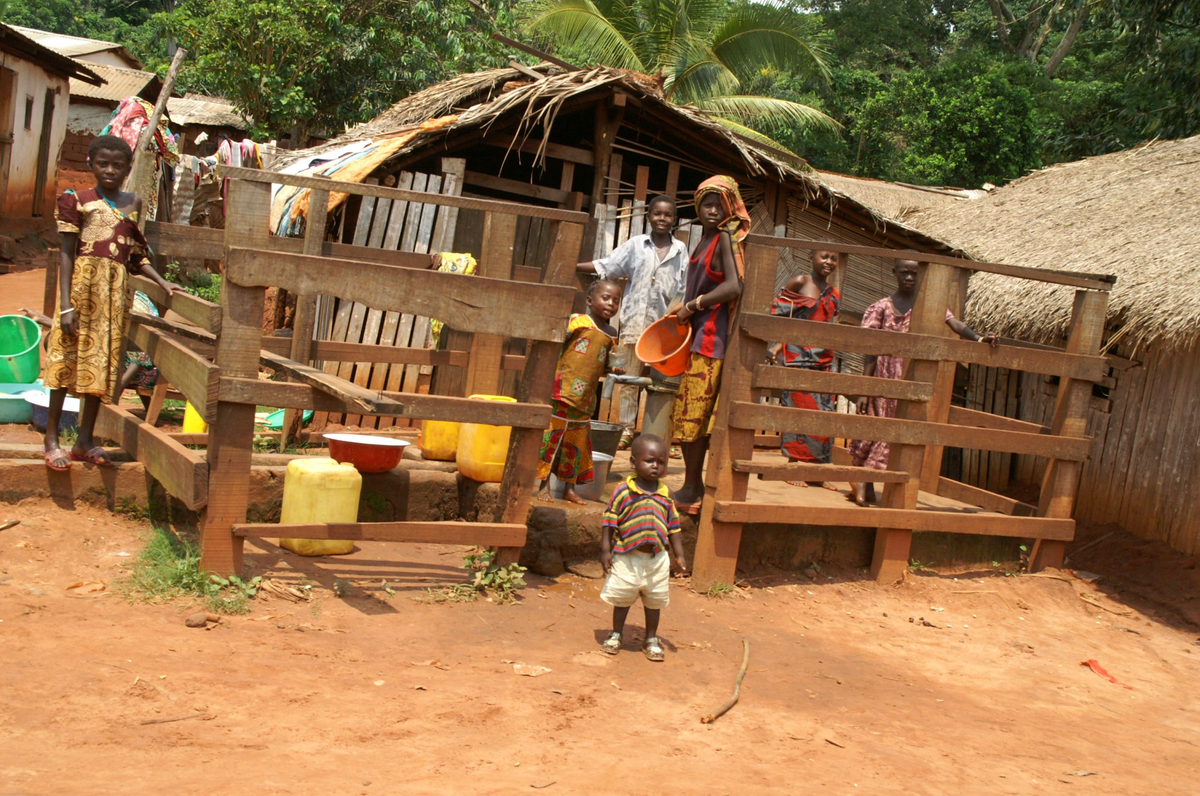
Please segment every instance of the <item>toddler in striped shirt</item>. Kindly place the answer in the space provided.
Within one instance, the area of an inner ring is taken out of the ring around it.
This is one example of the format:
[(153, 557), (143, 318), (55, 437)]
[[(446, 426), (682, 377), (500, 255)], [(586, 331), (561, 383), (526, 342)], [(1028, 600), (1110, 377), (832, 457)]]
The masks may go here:
[(600, 560), (607, 577), (600, 599), (613, 606), (613, 630), (601, 645), (604, 652), (615, 655), (620, 651), (624, 625), (630, 609), (640, 596), (645, 609), (646, 633), (642, 651), (650, 661), (662, 661), (665, 655), (657, 633), (662, 609), (669, 603), (670, 551), (681, 574), (687, 571), (680, 533), (679, 517), (666, 485), (659, 480), (666, 474), (669, 452), (667, 444), (658, 436), (643, 434), (636, 438), (631, 448), (631, 458), (635, 473), (614, 490), (602, 518), (602, 546)]

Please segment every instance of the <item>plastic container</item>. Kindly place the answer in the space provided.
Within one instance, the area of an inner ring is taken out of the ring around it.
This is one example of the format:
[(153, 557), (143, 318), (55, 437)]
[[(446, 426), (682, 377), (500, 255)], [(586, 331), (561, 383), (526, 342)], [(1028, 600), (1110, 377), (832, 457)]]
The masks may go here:
[(37, 380), (40, 373), (40, 363), (38, 347), (41, 339), (41, 329), (35, 321), (23, 315), (2, 315), (0, 319), (0, 383), (30, 384)]
[(328, 443), (330, 456), (338, 462), (351, 464), (361, 473), (376, 473), (385, 472), (395, 468), (402, 458), (404, 448), (410, 444), (408, 441), (381, 436), (337, 433), (323, 435), (323, 439)]
[[(285, 477), (280, 523), (356, 522), (363, 478), (352, 465), (339, 463), (329, 458), (305, 457), (289, 461)], [(298, 539), (280, 538), (280, 546), (304, 556), (343, 555), (353, 552), (354, 544), (352, 540)]]
[[(479, 482), (501, 482), (507, 456), (511, 427), (469, 423), (463, 423), (459, 432), (456, 459), (459, 473), (463, 476)], [(471, 395), (470, 399), (503, 402), (515, 402), (514, 398), (505, 396), (483, 395)]]
[(636, 354), (641, 361), (656, 368), (665, 376), (676, 376), (682, 374), (686, 368), (689, 357), (692, 332), (691, 324), (679, 324), (673, 314), (660, 319), (651, 325), (642, 333), (635, 347)]
[[(266, 415), (263, 420), (263, 424), (270, 429), (281, 431), (285, 414), (285, 409), (280, 409)], [(314, 410), (304, 410), (302, 421), (302, 425), (307, 425), (312, 419), (314, 414)]]
[[(24, 392), (24, 398), (31, 408), (31, 424), (39, 431), (45, 431), (48, 423), (48, 416), (49, 394), (44, 388), (35, 387)], [(68, 395), (64, 400), (63, 409), (58, 428), (59, 432), (78, 428), (79, 399)]]
[(623, 426), (596, 420), (591, 420), (589, 434), (593, 452), (602, 453), (610, 457), (615, 456), (624, 430)]
[(430, 460), (447, 461), (455, 461), (461, 427), (461, 423), (448, 421), (433, 421), (427, 420), (423, 422), (419, 443), (423, 457)]
[(186, 402), (185, 411), (182, 425), (183, 433), (194, 434), (202, 434), (207, 432), (207, 424), (190, 402)]
[[(587, 484), (575, 484), (575, 491), (582, 499), (598, 502), (603, 502), (608, 477), (614, 457), (605, 453), (593, 452), (593, 466), (594, 476), (593, 481)], [(561, 499), (562, 495), (565, 490), (565, 484), (551, 474), (549, 486), (553, 497)]]
[(32, 414), (32, 405), (26, 401), (24, 394), (32, 389), (30, 384), (0, 384), (0, 423), (19, 424), (27, 424), (31, 422)]

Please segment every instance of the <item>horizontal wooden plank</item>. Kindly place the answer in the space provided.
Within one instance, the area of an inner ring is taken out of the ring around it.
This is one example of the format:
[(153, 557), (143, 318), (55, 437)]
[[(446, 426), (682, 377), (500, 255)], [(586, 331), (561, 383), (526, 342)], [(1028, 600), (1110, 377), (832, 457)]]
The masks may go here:
[(899, 529), (909, 530), (1068, 541), (1074, 538), (1075, 520), (1010, 516), (969, 508), (959, 510), (919, 509), (912, 510), (854, 506), (848, 503), (845, 507), (823, 507), (818, 511), (800, 512), (795, 504), (766, 504), (724, 501), (717, 501), (714, 507), (714, 520), (722, 522), (748, 524), (774, 524)]
[(497, 523), (474, 523), (462, 521), (428, 522), (298, 523), (279, 524), (251, 523), (233, 525), (232, 532), (238, 536), (344, 540), (466, 545), (475, 545), (487, 547), (521, 547), (525, 545), (527, 530), (525, 524)]
[(182, 393), (206, 422), (212, 422), (215, 417), (219, 386), (219, 368), (205, 358), (166, 333), (142, 323), (131, 323), (129, 337), (154, 363), (172, 387)]
[[(354, 433), (363, 435), (415, 439), (419, 436), (420, 430), (417, 426), (379, 430), (375, 429), (361, 429)], [(186, 446), (206, 446), (208, 442), (208, 433), (193, 434), (178, 432), (170, 432), (170, 436), (178, 442)], [(321, 444), (326, 433), (340, 433), (340, 429), (326, 432), (312, 432), (303, 429), (293, 438), (299, 442), (308, 442), (314, 444)], [(280, 431), (256, 430), (255, 437), (277, 439), (282, 435)]]
[(889, 355), (921, 360), (950, 361), (1005, 368), (1095, 382), (1104, 376), (1107, 364), (1103, 358), (1042, 349), (1002, 346), (995, 348), (982, 343), (953, 338), (878, 330), (847, 325), (791, 319), (762, 313), (743, 313), (742, 318), (742, 331), (761, 340), (801, 345), (814, 345), (840, 351), (871, 355)]
[(892, 483), (902, 483), (910, 480), (910, 475), (905, 472), (852, 466), (798, 462), (733, 460), (733, 471), (760, 474), (766, 480), (829, 481)]
[(394, 411), (399, 409), (401, 405), (376, 390), (372, 390), (335, 375), (302, 363), (260, 350), (260, 361), (266, 366), (283, 373), (332, 397), (344, 404), (357, 407), (358, 411), (375, 412), (382, 410)]
[(888, 379), (843, 373), (820, 371), (758, 364), (754, 367), (753, 386), (759, 389), (814, 392), (857, 397), (863, 396), (891, 398), (916, 402), (926, 402), (932, 399), (933, 383)]
[(152, 301), (165, 306), (190, 322), (214, 334), (219, 333), (221, 326), (221, 306), (182, 291), (176, 291), (169, 297), (158, 284), (145, 277), (134, 276), (129, 279), (135, 288), (146, 294)]
[(952, 256), (889, 249), (849, 244), (831, 241), (820, 241), (752, 234), (746, 238), (746, 245), (762, 245), (780, 248), (833, 251), (855, 255), (888, 259), (913, 259), (924, 262), (941, 263), (972, 271), (1000, 274), (1035, 281), (1103, 291), (1111, 291), (1118, 277), (1112, 275), (1045, 269), (1005, 264), (990, 263)]
[(224, 230), (204, 227), (195, 227), (178, 223), (147, 221), (144, 232), (152, 251), (169, 259), (182, 258), (219, 260), (223, 257), (224, 239)]
[(476, 276), (466, 280), (454, 274), (386, 266), (332, 258), (284, 254), (263, 250), (230, 248), (225, 276), (240, 285), (265, 287), (278, 286), (300, 295), (325, 294), (364, 304), (378, 310), (403, 312), (437, 318), (458, 331), (563, 342), (576, 291), (566, 286), (533, 285)]
[(1036, 516), (1038, 507), (975, 486), (943, 477), (939, 477), (937, 491), (939, 496), (980, 507), (987, 510), (1015, 516)]
[(320, 178), (285, 174), (222, 165), (217, 167), (218, 176), (257, 182), (288, 185), (304, 188), (326, 190), (332, 193), (341, 193), (444, 206), (584, 224), (589, 220), (586, 213), (500, 201), (430, 193)]
[(229, 402), (340, 413), (369, 414), (422, 419), (477, 423), (502, 426), (543, 429), (549, 426), (550, 408), (540, 404), (482, 401), (453, 397), (386, 391), (381, 394), (391, 401), (391, 405), (372, 412), (367, 412), (307, 384), (228, 377), (223, 377), (220, 386), (220, 400)]
[[(398, 364), (408, 364), (438, 366), (443, 365), (465, 367), (469, 364), (469, 351), (440, 350), (318, 340), (313, 342), (311, 360), (334, 362), (347, 361)], [(281, 356), (287, 356), (291, 349), (291, 338), (275, 337), (263, 337), (262, 350)], [(524, 370), (525, 356), (513, 354), (504, 356), (501, 367), (505, 370)]]
[(565, 202), (569, 193), (568, 191), (519, 180), (515, 180), (468, 170), (464, 173), (463, 184), (482, 188), (524, 196), (543, 201), (559, 203)]
[(955, 406), (950, 406), (948, 423), (956, 425), (1015, 431), (1037, 434), (1050, 434), (1050, 428), (1042, 425), (981, 411)]
[(746, 402), (733, 402), (728, 425), (736, 428), (801, 433), (852, 439), (862, 439), (914, 445), (935, 445), (1043, 456), (1050, 458), (1080, 461), (1088, 459), (1091, 438), (1064, 437), (865, 415), (854, 415)]
[(512, 139), (505, 136), (508, 140), (497, 140), (496, 135), (484, 139), (484, 144), (509, 151), (515, 148), (521, 152), (535, 154), (540, 151), (548, 158), (554, 158), (581, 165), (592, 166), (595, 160), (593, 151), (581, 148), (546, 141), (539, 139), (523, 139), (518, 146), (513, 146)]
[(153, 427), (118, 406), (102, 403), (98, 414), (95, 432), (98, 437), (112, 440), (141, 463), (149, 474), (161, 483), (167, 492), (193, 510), (206, 506), (208, 495), (208, 466), (203, 453), (190, 450), (166, 432)]

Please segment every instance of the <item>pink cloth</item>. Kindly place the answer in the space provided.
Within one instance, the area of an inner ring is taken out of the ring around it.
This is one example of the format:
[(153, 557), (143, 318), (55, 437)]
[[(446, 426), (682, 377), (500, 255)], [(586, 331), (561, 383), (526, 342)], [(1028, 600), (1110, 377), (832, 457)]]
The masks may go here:
[[(869, 306), (862, 317), (861, 327), (904, 333), (909, 331), (911, 319), (911, 309), (903, 314), (897, 313), (890, 297), (886, 297)], [(881, 470), (888, 469), (890, 443), (865, 440), (853, 440), (849, 448), (855, 466), (866, 466)], [(882, 355), (877, 358), (874, 376), (879, 378), (898, 379), (903, 378), (904, 358)], [(897, 399), (873, 397), (868, 399), (867, 415), (891, 418), (896, 417)], [(947, 321), (954, 317), (948, 309), (945, 316)]]

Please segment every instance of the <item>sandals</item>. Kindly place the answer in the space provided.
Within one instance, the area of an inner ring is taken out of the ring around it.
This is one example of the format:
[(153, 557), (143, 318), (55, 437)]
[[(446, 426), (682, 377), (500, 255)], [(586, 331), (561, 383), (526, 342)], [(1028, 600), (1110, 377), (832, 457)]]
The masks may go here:
[(70, 459), (74, 461), (80, 461), (92, 464), (98, 467), (113, 468), (114, 464), (105, 451), (101, 446), (94, 446), (81, 455), (76, 453), (72, 450), (70, 453)]
[(642, 650), (647, 659), (653, 662), (660, 662), (664, 661), (665, 657), (664, 651), (660, 641), (657, 637), (646, 638), (642, 646)]
[(71, 466), (71, 458), (60, 447), (50, 451), (44, 451), (44, 461), (47, 468), (53, 471), (60, 472), (66, 472), (70, 470)]
[(621, 647), (621, 633), (614, 631), (600, 644), (602, 651), (610, 655), (617, 655)]

